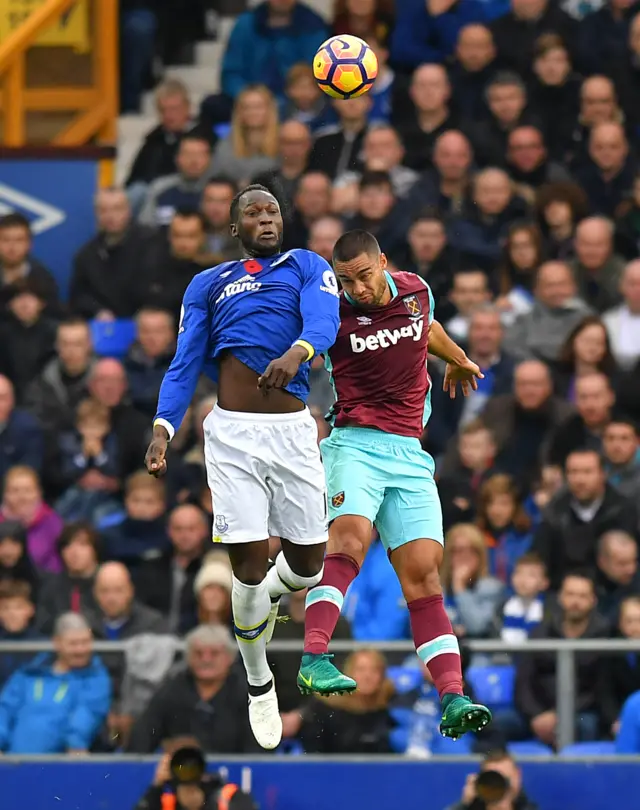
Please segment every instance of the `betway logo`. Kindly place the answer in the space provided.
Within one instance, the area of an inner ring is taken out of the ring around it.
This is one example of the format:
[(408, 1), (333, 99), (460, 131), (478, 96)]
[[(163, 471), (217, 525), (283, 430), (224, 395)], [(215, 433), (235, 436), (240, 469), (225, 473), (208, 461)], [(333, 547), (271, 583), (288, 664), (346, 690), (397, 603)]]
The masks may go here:
[(216, 300), (216, 303), (244, 292), (252, 292), (257, 290), (262, 287), (262, 283), (256, 281), (250, 276), (246, 276), (246, 277), (226, 285), (221, 293)]
[(412, 322), (411, 325), (392, 330), (387, 329), (379, 330), (375, 333), (364, 338), (354, 334), (350, 335), (351, 348), (354, 353), (361, 353), (367, 350), (374, 351), (394, 345), (401, 339), (408, 338), (418, 342), (422, 336), (424, 320), (420, 319)]

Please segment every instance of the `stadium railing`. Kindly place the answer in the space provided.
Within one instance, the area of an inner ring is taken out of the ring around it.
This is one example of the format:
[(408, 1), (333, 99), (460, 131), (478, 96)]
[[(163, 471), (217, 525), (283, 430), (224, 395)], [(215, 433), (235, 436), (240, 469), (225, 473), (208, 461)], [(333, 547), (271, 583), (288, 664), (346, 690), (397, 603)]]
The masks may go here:
[[(543, 640), (507, 644), (499, 640), (470, 640), (465, 642), (466, 648), (473, 653), (508, 655), (544, 653), (554, 653), (556, 657), (557, 688), (556, 693), (556, 709), (558, 716), (558, 750), (574, 743), (574, 732), (576, 697), (575, 690), (576, 655), (581, 653), (616, 654), (626, 654), (640, 651), (640, 640)], [(374, 648), (386, 653), (412, 653), (415, 649), (410, 641), (388, 641), (360, 642), (335, 640), (331, 646), (332, 652), (348, 653), (361, 648)], [(6, 653), (34, 653), (53, 650), (53, 644), (49, 641), (35, 642), (31, 641), (17, 642), (1, 641), (0, 646), (0, 656)], [(302, 641), (273, 641), (268, 648), (273, 653), (289, 653), (302, 651)], [(96, 653), (125, 652), (124, 643), (96, 641), (93, 648)]]

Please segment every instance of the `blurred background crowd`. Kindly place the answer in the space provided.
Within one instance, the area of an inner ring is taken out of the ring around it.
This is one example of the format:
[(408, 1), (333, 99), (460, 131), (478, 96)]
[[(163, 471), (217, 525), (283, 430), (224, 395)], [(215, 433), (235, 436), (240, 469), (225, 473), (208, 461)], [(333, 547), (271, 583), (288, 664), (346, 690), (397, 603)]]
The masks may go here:
[[(158, 78), (158, 60), (188, 60), (195, 40), (215, 35), (215, 5), (181, 3), (180, 27), (161, 3), (121, 2), (123, 111), (136, 110), (143, 91), (155, 82), (158, 123), (142, 143), (124, 187), (102, 189), (95, 198), (96, 234), (75, 256), (68, 300), (61, 300), (45, 255), (33, 256), (30, 223), (17, 212), (0, 216), (0, 640), (17, 642), (0, 660), (0, 751), (22, 753), (81, 751), (154, 753), (165, 740), (189, 734), (210, 754), (255, 751), (246, 716), (246, 687), (230, 631), (231, 570), (223, 548), (212, 549), (211, 500), (204, 473), (202, 421), (215, 402), (215, 389), (203, 382), (170, 451), (168, 477), (156, 481), (141, 469), (159, 387), (175, 348), (176, 321), (186, 284), (202, 269), (240, 254), (228, 233), (230, 200), (243, 183), (262, 182), (280, 199), (285, 217), (285, 248), (309, 248), (330, 260), (334, 242), (346, 228), (365, 228), (376, 235), (393, 268), (419, 273), (432, 286), (437, 317), (485, 373), (477, 393), (451, 401), (441, 393), (442, 369), (431, 363), (433, 413), (423, 445), (436, 459), (447, 536), (442, 581), (450, 615), (459, 639), (640, 638), (640, 457), (638, 429), (640, 418), (640, 175), (636, 158), (640, 137), (640, 4), (625, 0), (401, 0), (337, 0), (332, 24), (298, 0), (267, 0), (238, 16), (223, 54), (220, 89), (194, 110), (188, 88), (178, 80)], [(466, 655), (468, 689), (497, 709), (491, 730), (452, 749), (437, 735), (438, 697), (418, 663), (364, 649), (343, 662), (360, 687), (350, 699), (302, 700), (295, 687), (297, 654), (273, 655), (288, 751), (322, 753), (462, 753), (530, 739), (553, 750), (557, 734), (555, 656), (541, 653), (511, 659)], [(577, 739), (618, 741), (619, 751), (640, 753), (640, 663), (635, 655), (606, 658), (584, 654), (576, 658)], [(376, 544), (348, 595), (336, 638), (366, 641), (410, 639), (407, 609), (381, 545)], [(360, 35), (375, 48), (382, 68), (370, 95), (333, 103), (316, 88), (310, 67), (316, 47), (333, 32)], [(313, 364), (311, 406), (323, 439), (332, 393), (320, 360)], [(274, 640), (301, 640), (303, 635), (304, 594), (295, 594)], [(54, 655), (20, 652), (19, 641), (55, 638)], [(119, 652), (93, 654), (93, 639), (124, 643)]]

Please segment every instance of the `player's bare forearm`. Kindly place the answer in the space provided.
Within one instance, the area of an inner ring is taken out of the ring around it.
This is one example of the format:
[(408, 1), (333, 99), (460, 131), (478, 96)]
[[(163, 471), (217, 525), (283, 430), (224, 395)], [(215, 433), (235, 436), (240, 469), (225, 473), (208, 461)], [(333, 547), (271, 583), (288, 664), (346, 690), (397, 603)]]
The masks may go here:
[(459, 366), (464, 364), (468, 359), (463, 349), (454, 342), (448, 335), (440, 323), (434, 320), (429, 327), (429, 337), (428, 350), (430, 354), (440, 359), (449, 364)]

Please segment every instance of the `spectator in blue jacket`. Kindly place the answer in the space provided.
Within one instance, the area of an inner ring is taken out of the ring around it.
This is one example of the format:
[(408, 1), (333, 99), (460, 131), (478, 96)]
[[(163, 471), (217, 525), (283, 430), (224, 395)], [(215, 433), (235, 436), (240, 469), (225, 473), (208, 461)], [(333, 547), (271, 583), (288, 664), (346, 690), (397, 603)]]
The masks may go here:
[(344, 602), (343, 616), (350, 622), (353, 638), (358, 641), (397, 640), (410, 638), (409, 616), (399, 582), (391, 565), (388, 560), (386, 552), (380, 540), (375, 540), (368, 554), (359, 575), (349, 588)]
[(232, 102), (244, 88), (253, 84), (265, 84), (280, 102), (284, 101), (286, 78), (290, 68), (299, 63), (312, 64), (316, 50), (329, 36), (329, 28), (321, 17), (304, 4), (295, 0), (267, 0), (238, 18), (231, 33), (223, 59), (221, 81), (223, 94), (206, 98), (202, 106), (202, 119), (213, 124), (224, 122), (230, 118)]
[(161, 382), (174, 354), (176, 337), (176, 328), (173, 317), (170, 312), (145, 307), (136, 315), (137, 331), (137, 341), (131, 348), (123, 363), (128, 379), (130, 400), (136, 409), (150, 418), (154, 417)]
[[(486, 20), (485, 5), (492, 5), (496, 0), (488, 4), (474, 0), (405, 0), (397, 6), (396, 22), (391, 39), (391, 64), (397, 69), (407, 73), (425, 63), (444, 63), (454, 52), (460, 29), (469, 24), (482, 22)], [(509, 3), (504, 4), (506, 12)]]
[(68, 752), (87, 752), (109, 712), (111, 699), (111, 684), (106, 669), (98, 658), (92, 655), (92, 634), (86, 621), (80, 614), (66, 613), (57, 620), (54, 634), (55, 656), (45, 653), (38, 656), (29, 664), (14, 673), (0, 694), (0, 751), (13, 754), (58, 754)]
[(7, 472), (13, 466), (27, 466), (38, 471), (42, 468), (44, 445), (43, 431), (36, 418), (29, 413), (20, 409), (15, 409), (15, 399), (13, 385), (7, 377), (0, 376), (0, 480), (4, 479)]

